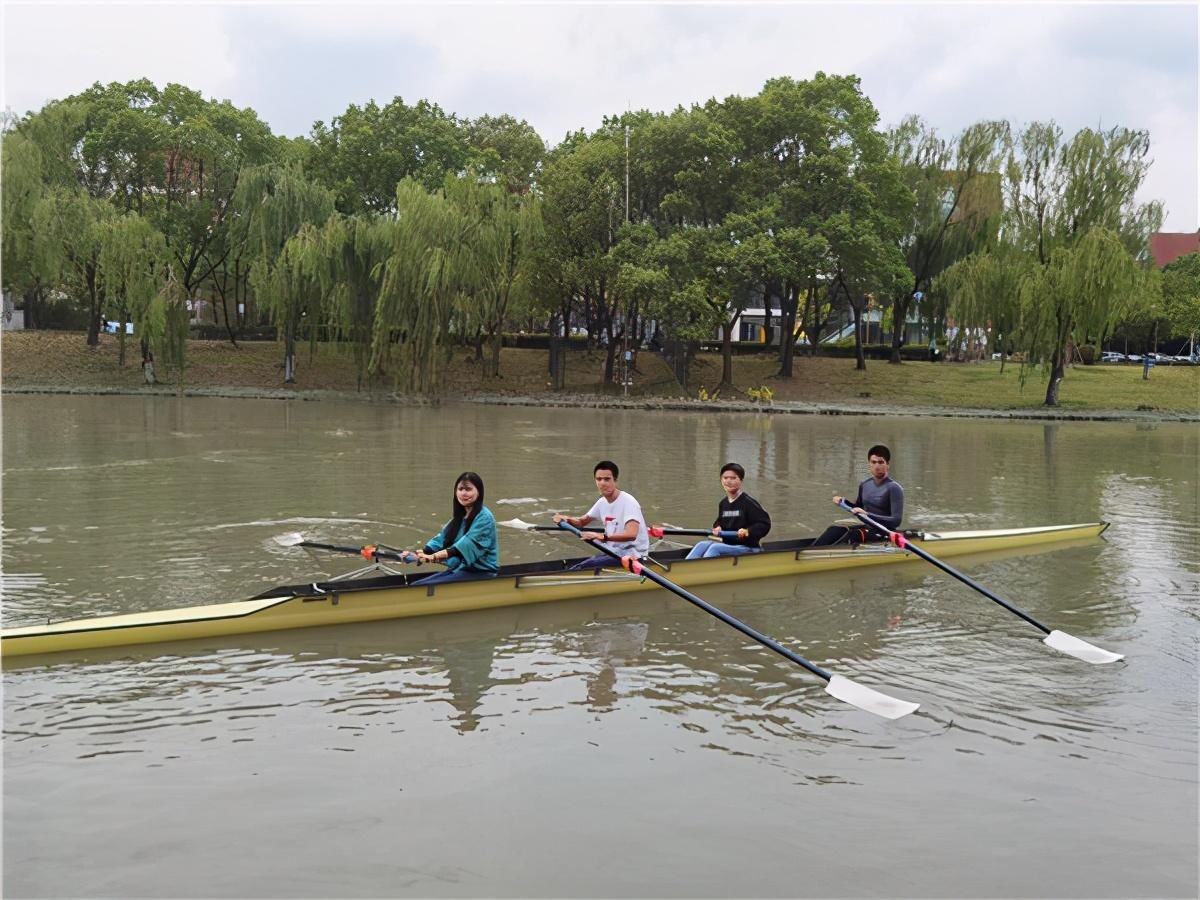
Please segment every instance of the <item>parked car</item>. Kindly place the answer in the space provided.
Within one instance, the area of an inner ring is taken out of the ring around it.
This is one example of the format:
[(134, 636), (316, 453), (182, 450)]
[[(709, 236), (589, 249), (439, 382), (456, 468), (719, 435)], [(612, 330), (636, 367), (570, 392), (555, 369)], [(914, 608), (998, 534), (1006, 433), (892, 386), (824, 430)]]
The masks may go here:
[(1127, 360), (1126, 359), (1125, 355), (1121, 353), (1112, 351), (1103, 351), (1099, 361), (1102, 363), (1121, 363)]

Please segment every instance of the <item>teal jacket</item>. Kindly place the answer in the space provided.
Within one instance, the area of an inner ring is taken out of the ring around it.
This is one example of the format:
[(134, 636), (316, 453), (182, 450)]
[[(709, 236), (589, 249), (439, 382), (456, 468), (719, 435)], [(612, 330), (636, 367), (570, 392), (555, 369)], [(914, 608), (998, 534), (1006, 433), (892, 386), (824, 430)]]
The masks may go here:
[(485, 506), (474, 516), (465, 532), (460, 534), (448, 548), (446, 543), (453, 520), (448, 521), (439, 534), (430, 540), (423, 550), (427, 553), (433, 553), (449, 548), (450, 554), (445, 564), (448, 570), (494, 574), (499, 570), (497, 528), (493, 513)]

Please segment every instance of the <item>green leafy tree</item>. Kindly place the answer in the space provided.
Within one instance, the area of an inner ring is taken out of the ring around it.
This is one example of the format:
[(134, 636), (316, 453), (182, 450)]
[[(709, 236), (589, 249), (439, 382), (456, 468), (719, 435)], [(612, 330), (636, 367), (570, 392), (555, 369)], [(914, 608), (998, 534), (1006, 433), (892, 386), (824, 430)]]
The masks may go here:
[(1162, 286), (1165, 310), (1173, 334), (1179, 336), (1187, 335), (1194, 348), (1195, 336), (1200, 330), (1200, 253), (1193, 253), (1178, 258), (1164, 267)]
[(464, 122), (462, 128), (468, 151), (468, 168), (484, 176), (492, 177), (509, 191), (522, 194), (529, 192), (536, 180), (547, 151), (545, 143), (533, 127), (526, 122), (507, 114), (497, 116), (485, 115)]
[(462, 127), (454, 115), (445, 113), (437, 104), (422, 100), (410, 106), (397, 96), (383, 107), (372, 100), (364, 106), (351, 105), (327, 125), (319, 120), (314, 124), (311, 134), (312, 147), (306, 164), (311, 177), (335, 191), (338, 211), (345, 213), (396, 213), (397, 185), (406, 178), (414, 180), (429, 190), (440, 190), (447, 174), (464, 171), (470, 151)]

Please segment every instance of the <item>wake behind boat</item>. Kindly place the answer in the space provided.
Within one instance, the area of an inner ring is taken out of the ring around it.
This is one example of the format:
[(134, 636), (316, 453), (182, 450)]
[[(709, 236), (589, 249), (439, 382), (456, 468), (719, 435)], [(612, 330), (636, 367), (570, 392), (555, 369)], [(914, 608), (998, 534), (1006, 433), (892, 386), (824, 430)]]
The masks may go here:
[[(3, 658), (358, 622), (470, 611), (523, 604), (656, 590), (657, 586), (645, 577), (612, 569), (576, 572), (566, 571), (577, 559), (502, 566), (496, 578), (422, 585), (429, 572), (383, 574), (277, 587), (246, 600), (139, 613), (82, 619), (0, 630), (0, 652)], [(764, 578), (794, 577), (817, 572), (916, 561), (917, 553), (888, 544), (863, 544), (853, 547), (813, 547), (811, 538), (764, 543), (763, 553), (685, 561), (686, 549), (653, 554), (654, 564), (673, 584), (687, 588)], [(1106, 522), (1011, 529), (940, 532), (909, 532), (908, 545), (943, 558), (997, 551), (1031, 550), (1059, 543), (1095, 538), (1109, 526)]]

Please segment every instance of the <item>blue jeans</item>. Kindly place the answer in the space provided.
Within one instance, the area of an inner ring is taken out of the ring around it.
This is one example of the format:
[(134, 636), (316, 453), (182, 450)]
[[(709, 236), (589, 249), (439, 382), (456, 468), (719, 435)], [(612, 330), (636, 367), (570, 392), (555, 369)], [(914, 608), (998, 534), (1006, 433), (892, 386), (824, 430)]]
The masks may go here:
[(484, 579), (496, 577), (496, 573), (482, 573), (455, 569), (440, 572), (422, 579), (416, 583), (420, 585), (425, 585), (455, 581)]
[(695, 545), (685, 559), (712, 558), (722, 556), (733, 556), (761, 552), (761, 548), (757, 548), (740, 545), (727, 544), (716, 541), (704, 540)]

